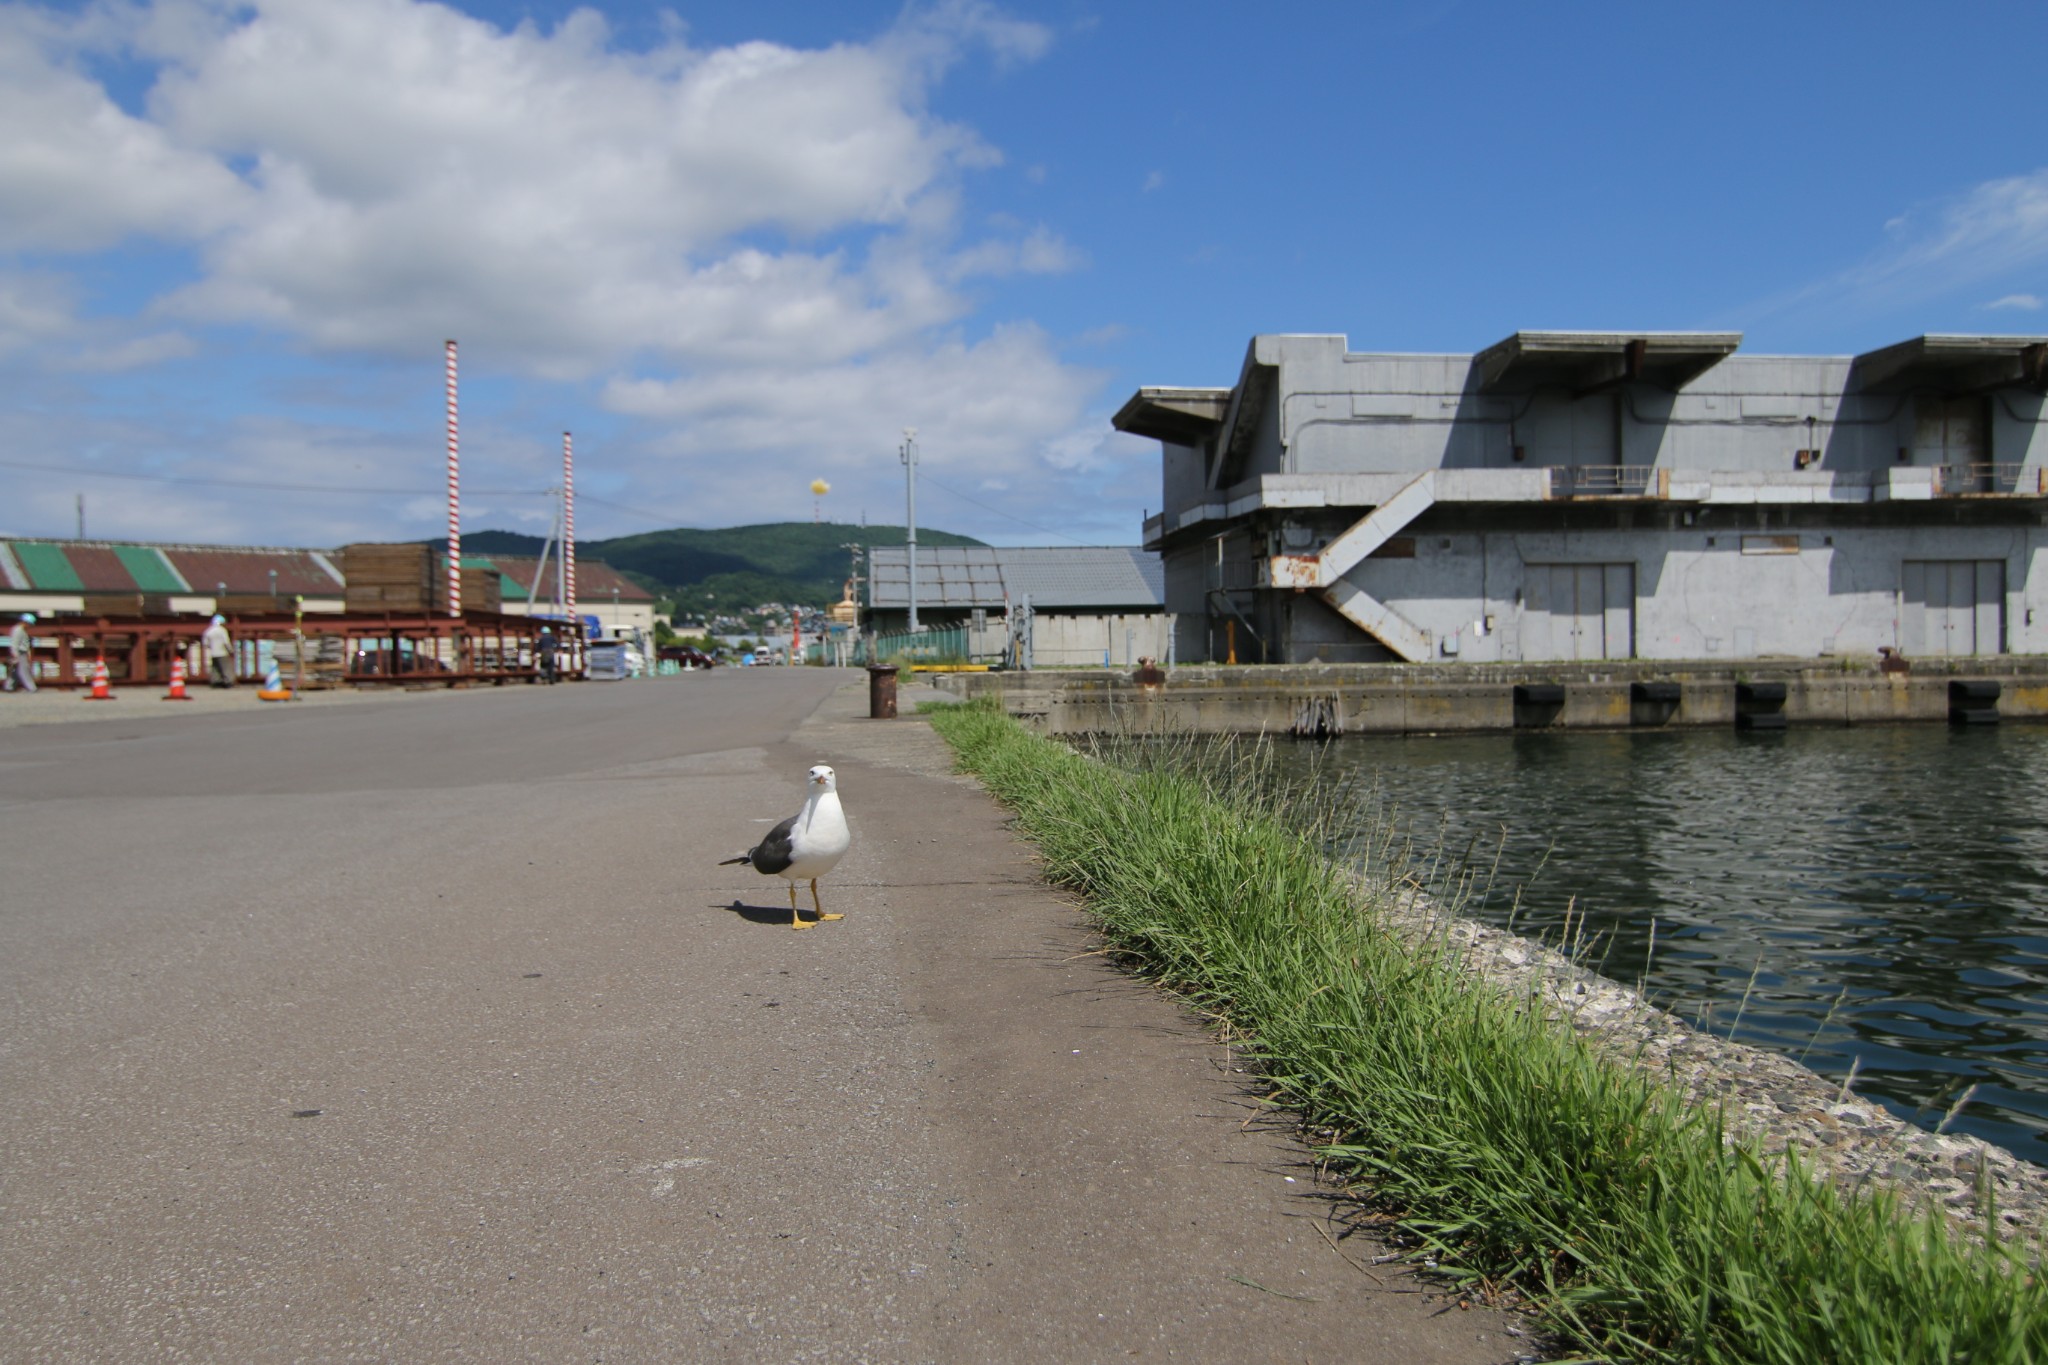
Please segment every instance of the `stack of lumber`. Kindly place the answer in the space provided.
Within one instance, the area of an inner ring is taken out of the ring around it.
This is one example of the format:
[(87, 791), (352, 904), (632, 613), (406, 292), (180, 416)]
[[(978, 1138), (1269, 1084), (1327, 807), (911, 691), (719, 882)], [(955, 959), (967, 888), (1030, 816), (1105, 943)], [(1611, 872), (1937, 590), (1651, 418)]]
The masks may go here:
[[(446, 560), (426, 544), (363, 544), (346, 545), (339, 550), (340, 566), (345, 582), (345, 609), (350, 612), (387, 612), (397, 614), (437, 614), (447, 610)], [(501, 578), (497, 570), (485, 566), (461, 569), (462, 608), (495, 612), (502, 610)]]
[(439, 572), (439, 557), (425, 544), (364, 544), (344, 545), (339, 551), (341, 571), (345, 582), (345, 609), (349, 612), (423, 614), (445, 609), (447, 587)]
[(83, 593), (82, 614), (91, 617), (112, 616), (167, 616), (172, 614), (168, 594), (132, 592), (117, 593)]
[(498, 570), (488, 567), (464, 567), (460, 572), (463, 610), (470, 611), (502, 612), (502, 581)]

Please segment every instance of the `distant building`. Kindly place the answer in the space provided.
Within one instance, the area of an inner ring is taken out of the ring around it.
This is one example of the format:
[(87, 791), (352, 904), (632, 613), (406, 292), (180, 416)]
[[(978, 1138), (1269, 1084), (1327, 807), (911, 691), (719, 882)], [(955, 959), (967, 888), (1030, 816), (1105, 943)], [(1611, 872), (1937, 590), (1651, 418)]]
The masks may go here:
[[(577, 615), (597, 618), (603, 635), (614, 638), (637, 631), (652, 635), (656, 597), (603, 562), (578, 558), (576, 565)], [(500, 574), (500, 610), (513, 615), (552, 614), (560, 609), (555, 591), (556, 567), (552, 556), (543, 574), (538, 556), (464, 553), (461, 560), (465, 569), (489, 567)]]
[(1848, 658), (1874, 661), (1881, 646), (1912, 656), (2048, 652), (2048, 337), (1922, 336), (1858, 356), (1738, 356), (1739, 333), (1519, 332), (1477, 354), (1354, 354), (1343, 336), (1258, 335), (1231, 388), (1140, 388), (1113, 419), (1117, 428), (1162, 442), (1163, 510), (1145, 523), (1145, 548), (1161, 553), (1180, 660), (1303, 661)]
[[(345, 580), (336, 553), (324, 550), (67, 540), (0, 540), (0, 613), (129, 615), (291, 612), (298, 597), (307, 613), (339, 613), (345, 609)], [(595, 616), (608, 636), (617, 628), (652, 631), (654, 596), (601, 562), (584, 560), (577, 563), (578, 615)], [(538, 564), (536, 557), (464, 555), (465, 569), (492, 568), (501, 576), (501, 610), (515, 616), (535, 613), (529, 596)], [(540, 612), (551, 610), (549, 585), (542, 585)]]
[[(1132, 547), (1053, 547), (919, 546), (916, 557), (917, 599), (921, 627), (968, 626), (971, 655), (988, 660), (1002, 658), (1010, 636), (1007, 620), (1030, 610), (1032, 667), (1131, 665), (1140, 657), (1167, 657), (1172, 625), (1163, 608), (1163, 569), (1158, 555)], [(868, 550), (867, 603), (863, 629), (884, 634), (908, 629), (909, 548), (877, 546)]]
[(9, 612), (132, 614), (211, 613), (229, 604), (243, 611), (292, 611), (294, 597), (303, 597), (308, 612), (342, 611), (344, 584), (339, 568), (326, 552), (310, 549), (212, 546), (72, 540), (15, 540), (0, 541), (0, 607)]

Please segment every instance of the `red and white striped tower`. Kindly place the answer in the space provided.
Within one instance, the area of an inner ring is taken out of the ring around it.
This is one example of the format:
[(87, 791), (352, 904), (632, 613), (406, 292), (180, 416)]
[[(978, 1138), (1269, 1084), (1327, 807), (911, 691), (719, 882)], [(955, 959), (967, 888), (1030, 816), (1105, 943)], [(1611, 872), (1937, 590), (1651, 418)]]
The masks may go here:
[(461, 611), (458, 405), (457, 400), (457, 342), (449, 339), (445, 344), (445, 373), (448, 525), (447, 536), (448, 579), (448, 608), (450, 616), (460, 617)]
[(576, 614), (576, 600), (573, 471), (573, 450), (570, 432), (565, 431), (563, 441), (563, 527), (561, 553), (565, 579), (564, 589), (565, 611), (573, 621)]

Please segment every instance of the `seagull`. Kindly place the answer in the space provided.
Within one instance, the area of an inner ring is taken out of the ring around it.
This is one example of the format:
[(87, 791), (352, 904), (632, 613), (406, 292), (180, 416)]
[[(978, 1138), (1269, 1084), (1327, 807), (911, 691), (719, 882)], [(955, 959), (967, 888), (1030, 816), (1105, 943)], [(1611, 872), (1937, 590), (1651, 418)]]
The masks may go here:
[(819, 921), (843, 919), (843, 914), (823, 912), (816, 880), (832, 869), (850, 846), (851, 836), (836, 789), (836, 773), (830, 766), (818, 764), (807, 773), (808, 792), (804, 807), (795, 815), (781, 821), (752, 849), (719, 865), (745, 864), (766, 875), (778, 875), (788, 880), (793, 930), (813, 928), (815, 923), (802, 921), (798, 912), (796, 882), (808, 879)]

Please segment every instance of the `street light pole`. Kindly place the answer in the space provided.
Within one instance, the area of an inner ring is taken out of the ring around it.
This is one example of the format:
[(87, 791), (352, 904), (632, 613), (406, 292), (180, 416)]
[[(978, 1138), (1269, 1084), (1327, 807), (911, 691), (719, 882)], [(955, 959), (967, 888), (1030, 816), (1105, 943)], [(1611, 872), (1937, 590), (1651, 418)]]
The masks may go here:
[(901, 457), (906, 469), (907, 508), (908, 592), (908, 627), (913, 634), (919, 630), (916, 550), (915, 489), (917, 452), (915, 443), (917, 431), (913, 427), (904, 429), (904, 440)]

